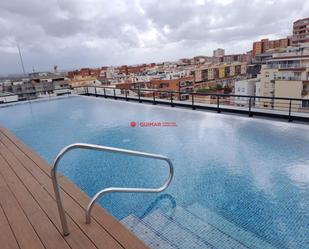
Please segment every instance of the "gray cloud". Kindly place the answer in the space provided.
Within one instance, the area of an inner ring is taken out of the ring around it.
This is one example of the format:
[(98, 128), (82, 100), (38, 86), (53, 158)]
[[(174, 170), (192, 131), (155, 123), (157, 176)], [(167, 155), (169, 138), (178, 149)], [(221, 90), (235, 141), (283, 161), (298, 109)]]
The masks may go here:
[(210, 54), (213, 49), (219, 46), (224, 47), (229, 53), (244, 52), (251, 49), (252, 41), (265, 37), (276, 38), (291, 34), (293, 21), (309, 14), (309, 1), (297, 0), (292, 1), (282, 0), (182, 0), (74, 0), (10, 0), (0, 2), (0, 74), (20, 72), (17, 44), (21, 46), (27, 71), (31, 72), (33, 67), (37, 70), (50, 70), (55, 63), (62, 69), (69, 69), (85, 66), (98, 66), (116, 64), (125, 64), (169, 60), (203, 54)]

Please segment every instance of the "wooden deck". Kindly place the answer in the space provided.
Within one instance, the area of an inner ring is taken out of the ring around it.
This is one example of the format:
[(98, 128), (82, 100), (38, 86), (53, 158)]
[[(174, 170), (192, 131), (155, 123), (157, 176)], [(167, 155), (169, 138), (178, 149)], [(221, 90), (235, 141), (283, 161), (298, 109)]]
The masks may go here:
[(48, 248), (53, 249), (79, 249), (96, 249), (100, 248), (111, 249), (119, 249), (123, 248), (138, 249), (143, 249), (148, 248), (137, 237), (130, 232), (119, 222), (98, 205), (93, 208), (92, 215), (92, 222), (89, 226), (85, 224), (85, 210), (90, 198), (72, 183), (62, 175), (60, 181), (64, 205), (67, 215), (70, 232), (69, 236), (63, 237), (61, 233), (61, 227), (50, 175), (50, 167), (47, 163), (28, 147), (19, 140), (7, 130), (0, 126), (0, 248), (3, 249), (27, 248), (36, 249)]

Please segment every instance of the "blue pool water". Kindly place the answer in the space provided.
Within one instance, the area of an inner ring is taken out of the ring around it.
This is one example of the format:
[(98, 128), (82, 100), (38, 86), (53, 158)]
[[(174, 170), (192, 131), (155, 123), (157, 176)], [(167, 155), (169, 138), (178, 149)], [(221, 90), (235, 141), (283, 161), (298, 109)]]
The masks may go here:
[[(0, 124), (6, 127), (49, 162), (55, 157), (61, 148), (71, 143), (83, 142), (130, 149), (165, 155), (171, 158), (175, 166), (175, 177), (168, 190), (160, 194), (109, 194), (99, 202), (116, 217), (120, 220), (132, 214), (141, 219), (153, 210), (159, 208), (167, 214), (171, 213), (177, 206), (189, 209), (200, 206), (240, 228), (253, 234), (277, 248), (309, 248), (309, 127), (304, 125), (273, 121), (249, 119), (249, 118), (167, 108), (88, 97), (70, 97), (64, 99), (17, 105), (0, 109)], [(168, 173), (165, 163), (152, 160), (136, 158), (99, 152), (75, 151), (67, 155), (60, 165), (60, 170), (77, 185), (91, 196), (101, 189), (107, 187), (156, 187), (163, 183)], [(177, 127), (130, 127), (130, 121), (141, 122), (176, 122)], [(225, 224), (223, 230), (229, 228)]]

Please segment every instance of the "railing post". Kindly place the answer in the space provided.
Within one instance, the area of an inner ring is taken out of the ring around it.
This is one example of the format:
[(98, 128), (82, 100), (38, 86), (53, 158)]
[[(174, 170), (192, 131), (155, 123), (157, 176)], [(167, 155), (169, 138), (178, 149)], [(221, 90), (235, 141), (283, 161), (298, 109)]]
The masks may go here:
[(88, 85), (86, 88), (86, 93), (88, 97), (89, 94), (88, 89)]
[(250, 95), (249, 100), (249, 117), (252, 117), (253, 115), (251, 111), (252, 105), (252, 100)]
[(106, 90), (107, 89), (103, 88), (104, 93), (104, 97), (107, 98), (106, 94)]
[(221, 113), (220, 106), (219, 108), (220, 102), (220, 97), (221, 96), (217, 95), (217, 113)]
[(290, 98), (289, 105), (289, 113), (288, 122), (292, 122), (293, 120), (291, 116), (291, 111), (292, 101)]
[(192, 103), (192, 110), (195, 110), (196, 108), (194, 104), (194, 93), (193, 92), (191, 93), (192, 99), (191, 97)]
[(113, 90), (114, 95), (114, 99), (117, 99), (116, 94), (115, 87)]
[(97, 91), (96, 87), (94, 87), (95, 91), (95, 97), (97, 97)]
[(127, 89), (125, 89), (125, 98), (127, 102), (128, 100), (127, 93)]
[(138, 87), (138, 98), (140, 104), (142, 102), (140, 96), (140, 84)]
[(174, 107), (173, 98), (173, 93), (171, 91), (171, 98), (170, 96), (171, 103), (171, 107)]
[(153, 91), (153, 105), (156, 105), (156, 102), (155, 91)]

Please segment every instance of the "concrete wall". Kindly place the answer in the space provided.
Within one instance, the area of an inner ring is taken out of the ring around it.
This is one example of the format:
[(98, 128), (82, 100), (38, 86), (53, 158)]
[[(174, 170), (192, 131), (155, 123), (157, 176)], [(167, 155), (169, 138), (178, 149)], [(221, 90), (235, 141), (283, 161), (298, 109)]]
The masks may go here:
[[(302, 98), (302, 95), (301, 95), (303, 87), (302, 81), (292, 81), (280, 80), (276, 80), (275, 85), (275, 97), (283, 97), (296, 98)], [(287, 110), (289, 107), (289, 101), (287, 100), (275, 100), (274, 106), (277, 109)], [(295, 111), (301, 107), (301, 101), (293, 101), (292, 104), (292, 111)]]
[(18, 101), (18, 96), (16, 95), (10, 95), (8, 96), (3, 96), (1, 97), (0, 95), (0, 103), (6, 103)]

